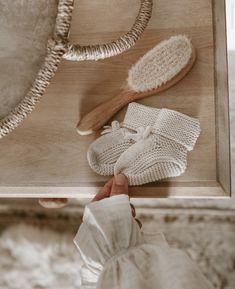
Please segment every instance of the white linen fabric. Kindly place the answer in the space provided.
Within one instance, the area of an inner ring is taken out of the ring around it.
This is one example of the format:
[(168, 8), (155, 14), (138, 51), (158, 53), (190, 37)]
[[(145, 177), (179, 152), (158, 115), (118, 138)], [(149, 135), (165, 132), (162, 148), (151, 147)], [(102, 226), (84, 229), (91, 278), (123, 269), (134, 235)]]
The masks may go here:
[(74, 239), (74, 241), (80, 253), (84, 263), (81, 270), (82, 286), (83, 289), (127, 289), (131, 288), (140, 289), (213, 289), (209, 282), (203, 275), (195, 263), (182, 251), (168, 246), (167, 243), (158, 240), (155, 244), (150, 244), (145, 236), (132, 216), (128, 195), (119, 195), (96, 202), (91, 203), (86, 206), (82, 223)]

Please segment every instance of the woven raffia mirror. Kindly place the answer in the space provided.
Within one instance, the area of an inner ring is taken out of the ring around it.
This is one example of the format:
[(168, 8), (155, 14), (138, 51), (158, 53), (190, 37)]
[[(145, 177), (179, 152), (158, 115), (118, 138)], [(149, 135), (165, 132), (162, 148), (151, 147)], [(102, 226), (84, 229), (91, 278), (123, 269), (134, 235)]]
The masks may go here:
[(152, 0), (140, 0), (140, 10), (130, 31), (111, 43), (85, 46), (70, 43), (68, 38), (72, 16), (73, 4), (73, 0), (40, 0), (36, 1), (26, 0), (16, 0), (12, 1), (0, 0), (0, 35), (1, 39), (0, 44), (0, 138), (6, 135), (21, 123), (21, 121), (31, 112), (49, 84), (62, 58), (75, 61), (90, 60), (99, 60), (117, 55), (132, 47), (141, 35), (146, 27), (151, 16), (152, 6)]

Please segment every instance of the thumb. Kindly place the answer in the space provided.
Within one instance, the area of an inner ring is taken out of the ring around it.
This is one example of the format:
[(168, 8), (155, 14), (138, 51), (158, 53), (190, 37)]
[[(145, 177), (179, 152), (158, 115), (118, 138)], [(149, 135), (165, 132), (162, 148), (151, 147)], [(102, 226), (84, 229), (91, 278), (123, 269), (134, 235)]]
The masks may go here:
[(126, 177), (122, 174), (119, 174), (114, 177), (111, 190), (110, 197), (116, 195), (124, 194), (128, 195), (128, 181)]

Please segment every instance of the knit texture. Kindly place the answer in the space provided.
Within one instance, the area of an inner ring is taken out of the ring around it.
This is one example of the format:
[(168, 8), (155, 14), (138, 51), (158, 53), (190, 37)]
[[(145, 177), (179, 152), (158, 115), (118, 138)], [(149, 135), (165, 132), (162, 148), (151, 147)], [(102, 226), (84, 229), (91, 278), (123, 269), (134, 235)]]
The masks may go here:
[(130, 133), (137, 132), (137, 129), (141, 126), (151, 126), (155, 123), (157, 114), (161, 111), (155, 108), (149, 107), (135, 103), (130, 103), (127, 110), (124, 121), (121, 127), (117, 121), (112, 122), (111, 126), (104, 126), (105, 129), (102, 133), (103, 135), (97, 139), (90, 145), (88, 149), (87, 156), (88, 162), (91, 168), (97, 173), (101, 175), (114, 175), (114, 166), (116, 162), (122, 153), (132, 146), (134, 141), (131, 139), (125, 137)]
[(89, 164), (94, 171), (102, 175), (111, 175), (121, 173), (127, 176), (129, 185), (139, 185), (171, 177), (176, 177), (183, 173), (187, 166), (187, 151), (192, 150), (200, 133), (200, 125), (198, 120), (173, 110), (152, 108), (136, 103), (130, 103), (127, 110), (122, 126), (116, 121), (112, 122), (112, 126), (105, 126), (104, 135), (99, 138), (90, 145), (87, 155)]
[(190, 40), (186, 36), (182, 35), (178, 35), (170, 38), (170, 39), (162, 41), (142, 57), (129, 71), (128, 79), (127, 79), (129, 87), (133, 90), (138, 92), (142, 92), (157, 88), (169, 81), (180, 72), (189, 62), (191, 58), (192, 54), (192, 45)]
[(179, 112), (167, 109), (162, 109), (159, 114), (156, 122), (153, 128), (153, 132), (163, 136), (184, 146), (188, 151), (192, 150), (200, 133), (200, 124), (198, 120), (194, 118), (188, 116)]
[(155, 124), (151, 128), (146, 127), (142, 132), (141, 138), (137, 133), (137, 139), (135, 134), (128, 136), (132, 139), (136, 140), (135, 144), (134, 144), (120, 156), (115, 165), (114, 174), (118, 174), (121, 173), (127, 176), (130, 185), (139, 185), (181, 175), (185, 170), (187, 166), (187, 151), (192, 150), (200, 133), (200, 125), (198, 120), (172, 110), (166, 109), (161, 109), (157, 116)]
[(114, 130), (115, 122), (113, 122), (111, 129), (110, 127), (110, 132), (104, 135), (97, 139), (90, 145), (88, 149), (87, 156), (88, 162), (91, 168), (97, 173), (101, 175), (114, 175), (114, 166), (117, 160), (123, 152), (127, 150), (132, 144), (131, 140), (126, 140), (124, 136), (127, 130), (126, 128), (121, 128)]
[(154, 126), (158, 118), (158, 116), (161, 110), (156, 108), (146, 106), (138, 103), (133, 102), (128, 105), (128, 108), (124, 118), (123, 124), (122, 126), (131, 130), (135, 130), (135, 131), (140, 127)]

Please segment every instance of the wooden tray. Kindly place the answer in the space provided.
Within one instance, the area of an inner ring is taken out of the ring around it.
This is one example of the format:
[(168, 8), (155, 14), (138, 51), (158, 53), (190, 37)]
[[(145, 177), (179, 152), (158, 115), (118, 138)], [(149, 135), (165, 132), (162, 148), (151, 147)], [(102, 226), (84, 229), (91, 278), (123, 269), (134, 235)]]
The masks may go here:
[[(110, 98), (119, 90), (127, 75), (128, 68), (143, 54), (158, 42), (175, 34), (187, 34), (192, 40), (197, 49), (197, 61), (192, 71), (179, 83), (162, 94), (144, 99), (140, 103), (160, 108), (165, 107), (179, 111), (200, 119), (202, 132), (194, 151), (189, 154), (187, 171), (180, 177), (131, 189), (132, 196), (137, 197), (226, 197), (230, 196), (229, 120), (228, 111), (228, 91), (226, 53), (225, 10), (224, 2), (220, 0), (200, 0), (196, 1), (182, 0), (156, 0), (151, 21), (147, 30), (142, 38), (133, 49), (117, 57), (95, 63), (91, 62), (72, 63), (63, 61), (56, 75), (41, 102), (34, 111), (22, 125), (9, 135), (0, 141), (0, 197), (91, 197), (104, 183), (108, 178), (97, 175), (89, 168), (86, 158), (86, 153), (88, 146), (98, 135), (82, 137), (77, 134), (75, 128), (78, 118), (103, 101)], [(75, 42), (92, 42), (112, 40), (130, 27), (137, 12), (139, 3), (135, 0), (89, 1), (82, 0), (76, 2), (74, 11), (70, 38)], [(125, 109), (115, 117), (122, 120)]]

